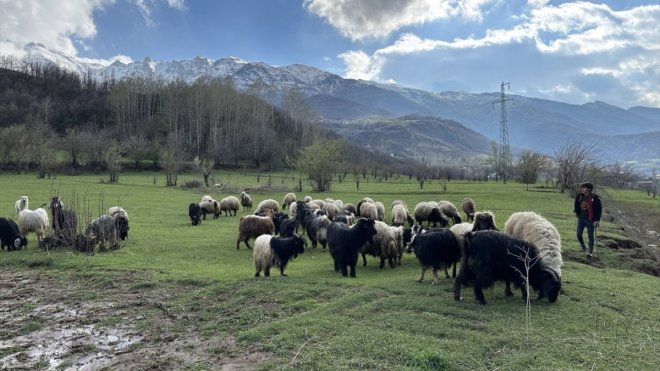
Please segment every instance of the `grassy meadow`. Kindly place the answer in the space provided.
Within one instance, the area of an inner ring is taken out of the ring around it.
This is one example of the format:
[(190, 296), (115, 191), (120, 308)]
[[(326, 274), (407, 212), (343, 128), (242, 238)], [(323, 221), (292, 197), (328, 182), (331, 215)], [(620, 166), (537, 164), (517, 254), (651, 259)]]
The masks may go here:
[[(192, 227), (187, 214), (188, 203), (199, 201), (203, 192), (177, 187), (165, 187), (163, 173), (122, 173), (117, 184), (103, 182), (107, 175), (58, 176), (54, 179), (38, 179), (33, 175), (0, 174), (0, 216), (15, 218), (14, 203), (21, 195), (28, 195), (32, 210), (47, 202), (52, 194), (59, 194), (67, 205), (75, 205), (80, 219), (87, 222), (114, 205), (124, 206), (130, 217), (129, 239), (119, 249), (90, 256), (64, 249), (47, 252), (37, 249), (34, 233), (29, 235), (29, 248), (14, 252), (0, 251), (0, 269), (39, 273), (60, 281), (87, 281), (80, 296), (102, 301), (104, 285), (123, 272), (140, 272), (139, 279), (128, 286), (134, 292), (157, 289), (177, 293), (165, 296), (162, 305), (175, 316), (174, 335), (184, 337), (192, 331), (207, 340), (233, 338), (246, 353), (255, 352), (266, 354), (253, 367), (265, 369), (390, 369), (507, 370), (530, 369), (561, 370), (655, 370), (660, 363), (660, 293), (657, 277), (610, 267), (598, 268), (585, 264), (574, 234), (575, 220), (572, 214), (572, 198), (551, 189), (510, 183), (450, 181), (426, 183), (422, 191), (416, 181), (401, 177), (384, 182), (361, 180), (358, 191), (351, 175), (342, 183), (334, 182), (332, 192), (315, 195), (306, 184), (297, 197), (332, 198), (355, 204), (366, 195), (386, 205), (386, 222), (390, 222), (389, 207), (394, 199), (404, 199), (411, 210), (418, 201), (448, 200), (460, 207), (463, 197), (472, 197), (480, 210), (493, 210), (499, 228), (515, 211), (532, 210), (546, 217), (560, 230), (565, 258), (562, 292), (554, 305), (545, 301), (531, 302), (531, 323), (526, 322), (525, 306), (518, 291), (514, 297), (505, 297), (503, 283), (485, 291), (487, 306), (479, 305), (470, 288), (463, 288), (461, 303), (453, 301), (452, 280), (441, 277), (439, 285), (430, 286), (430, 274), (423, 283), (414, 282), (420, 270), (414, 255), (405, 255), (401, 267), (379, 269), (377, 259), (369, 256), (367, 267), (357, 266), (357, 279), (345, 278), (334, 272), (329, 252), (310, 248), (287, 266), (288, 277), (280, 277), (277, 269), (270, 278), (255, 278), (251, 250), (235, 248), (238, 217), (207, 218), (200, 226)], [(238, 172), (216, 171), (215, 181), (230, 191), (206, 191), (218, 200), (243, 188), (252, 188), (254, 204), (271, 197), (281, 202), (284, 194), (298, 184), (290, 175), (276, 174), (267, 185), (269, 176), (243, 175)], [(612, 196), (658, 210), (660, 201), (647, 198), (645, 192), (611, 191)], [(141, 326), (153, 329), (159, 317), (146, 309), (136, 309), (145, 311)], [(218, 369), (218, 364), (208, 360), (185, 365), (187, 369)], [(608, 263), (616, 261), (616, 253), (600, 247), (597, 258)], [(222, 349), (208, 344), (207, 353), (219, 363), (223, 358)], [(614, 225), (604, 221), (601, 230), (614, 236), (621, 233)], [(179, 184), (198, 177), (192, 174), (179, 176)], [(0, 340), (9, 339), (13, 333), (0, 330)]]

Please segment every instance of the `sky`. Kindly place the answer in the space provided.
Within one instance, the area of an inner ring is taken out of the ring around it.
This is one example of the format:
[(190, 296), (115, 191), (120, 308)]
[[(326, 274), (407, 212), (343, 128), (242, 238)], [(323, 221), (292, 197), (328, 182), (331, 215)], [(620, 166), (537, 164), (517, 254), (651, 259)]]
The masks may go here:
[(146, 57), (162, 61), (190, 59), (196, 56), (218, 59), (230, 56), (277, 66), (300, 64), (312, 66), (344, 77), (390, 83), (434, 92), (461, 91), (476, 93), (499, 91), (501, 82), (509, 82), (509, 93), (579, 104), (600, 100), (624, 108), (635, 106), (660, 107), (660, 0), (623, 1), (466, 0), (0, 0), (0, 54), (21, 54), (16, 47), (34, 41), (71, 55), (110, 63), (114, 60), (140, 61)]

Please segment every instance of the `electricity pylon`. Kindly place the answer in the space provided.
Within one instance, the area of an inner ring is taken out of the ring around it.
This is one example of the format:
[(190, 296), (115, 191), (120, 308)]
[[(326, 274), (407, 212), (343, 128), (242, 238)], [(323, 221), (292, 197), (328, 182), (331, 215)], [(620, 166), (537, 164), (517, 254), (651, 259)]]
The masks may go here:
[(493, 102), (493, 107), (496, 103), (500, 103), (500, 139), (496, 162), (497, 170), (501, 173), (504, 184), (507, 180), (507, 173), (511, 163), (511, 158), (509, 140), (506, 106), (507, 101), (514, 100), (511, 98), (507, 98), (505, 92), (505, 86), (510, 89), (510, 83), (506, 82), (501, 82), (501, 92), (500, 99)]

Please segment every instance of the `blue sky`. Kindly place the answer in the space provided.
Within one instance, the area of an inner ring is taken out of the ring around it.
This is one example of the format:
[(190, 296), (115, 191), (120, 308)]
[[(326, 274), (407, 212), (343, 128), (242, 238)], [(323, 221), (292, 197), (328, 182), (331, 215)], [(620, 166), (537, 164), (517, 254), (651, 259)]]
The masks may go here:
[(147, 56), (155, 60), (189, 59), (198, 56), (216, 59), (231, 56), (278, 66), (298, 63), (312, 66), (346, 77), (393, 83), (430, 91), (454, 90), (472, 92), (498, 92), (501, 80), (510, 82), (512, 93), (579, 104), (599, 100), (626, 108), (638, 105), (660, 107), (660, 1), (611, 1), (483, 0), (152, 0), (0, 0), (0, 10), (4, 20), (0, 24), (0, 54), (21, 53), (14, 45), (37, 42), (79, 57), (110, 61), (116, 58), (138, 61)]

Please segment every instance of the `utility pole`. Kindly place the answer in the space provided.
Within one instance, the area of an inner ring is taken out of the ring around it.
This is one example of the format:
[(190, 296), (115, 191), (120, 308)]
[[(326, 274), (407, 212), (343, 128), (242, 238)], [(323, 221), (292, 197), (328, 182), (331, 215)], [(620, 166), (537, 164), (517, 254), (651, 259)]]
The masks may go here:
[(501, 92), (500, 99), (493, 102), (493, 108), (496, 103), (500, 103), (500, 142), (496, 162), (503, 179), (504, 184), (506, 184), (507, 178), (507, 172), (511, 163), (511, 158), (509, 140), (506, 106), (506, 102), (514, 99), (510, 98), (507, 98), (505, 92), (505, 87), (510, 89), (510, 83), (506, 82), (501, 82)]

